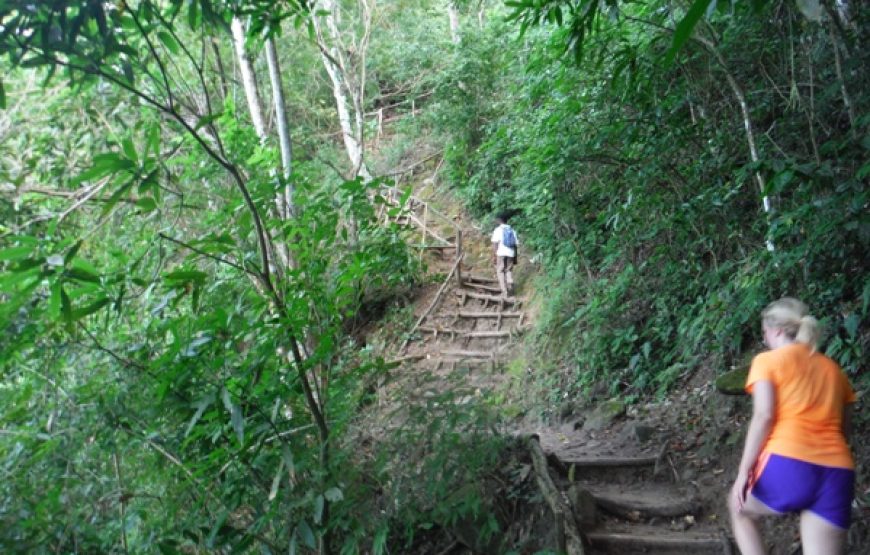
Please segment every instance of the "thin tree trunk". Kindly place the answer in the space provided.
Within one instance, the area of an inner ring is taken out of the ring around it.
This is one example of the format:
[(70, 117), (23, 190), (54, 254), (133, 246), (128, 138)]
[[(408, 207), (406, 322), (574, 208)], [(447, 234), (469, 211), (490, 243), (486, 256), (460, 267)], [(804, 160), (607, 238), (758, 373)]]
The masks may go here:
[(847, 90), (842, 68), (842, 63), (839, 48), (839, 42), (834, 31), (835, 25), (832, 19), (829, 25), (829, 33), (834, 54), (835, 68), (836, 73), (840, 86), (842, 98), (847, 111), (851, 128), (854, 129), (855, 125), (856, 116), (853, 104)]
[(279, 198), (279, 214), (285, 219), (292, 218), (295, 209), (293, 197), (294, 193), (293, 187), (289, 180), (292, 170), (292, 147), (287, 116), (277, 52), (273, 38), (268, 38), (265, 45), (267, 62), (275, 110), (283, 173), (285, 184), (283, 192), (283, 198)]
[(459, 44), (461, 39), (459, 32), (459, 16), (457, 6), (452, 2), (450, 2), (447, 7), (450, 31), (451, 39), (454, 44)]
[[(314, 17), (314, 25), (324, 65), (331, 80), (344, 146), (353, 167), (353, 174), (368, 181), (372, 178), (364, 159), (363, 146), (363, 134), (362, 93), (364, 80), (360, 79), (360, 87), (353, 86), (345, 57), (340, 47), (342, 43), (338, 26), (339, 6), (332, 0), (320, 0), (318, 8), (326, 12), (322, 18)], [(363, 57), (365, 51), (361, 48), (358, 54)], [(325, 23), (328, 40), (322, 28)]]
[[(256, 77), (251, 60), (246, 51), (246, 34), (244, 25), (239, 17), (233, 17), (231, 24), (234, 46), (239, 65), (243, 85), (253, 125), (261, 144), (265, 144), (268, 138), (260, 95)], [(283, 102), (283, 93), (280, 89), (280, 79), (276, 81), (272, 78), (273, 96), (275, 93), (276, 83), (280, 97), (275, 95), (276, 111), (278, 115), (279, 135), (283, 124), (283, 130), (287, 137), (281, 137), (282, 163), (284, 169), (285, 177), (289, 176), (291, 160), (288, 149), (286, 160), (284, 154), (284, 143), (285, 139), (289, 150), (289, 134)], [(277, 216), (281, 219), (289, 218), (292, 211), (292, 189), (286, 184), (285, 190), (276, 192)], [(275, 241), (274, 248), (283, 268), (292, 268), (292, 259), (289, 248), (284, 241)], [(270, 44), (276, 73), (278, 71), (274, 43), (271, 37), (266, 43), (267, 57), (270, 57)], [(269, 62), (270, 78), (272, 75), (272, 62)]]
[(266, 137), (266, 127), (256, 79), (251, 61), (247, 54), (245, 46), (246, 40), (246, 35), (243, 23), (238, 17), (233, 17), (231, 27), (233, 42), (237, 57), (243, 86), (255, 131), (260, 140), (264, 141)]
[[(751, 160), (757, 164), (760, 160), (757, 148), (754, 130), (745, 94), (742, 88), (730, 71), (728, 65), (715, 45), (707, 39), (696, 35), (695, 37), (716, 59), (723, 71), (727, 81), (739, 105), (743, 121), (746, 138), (748, 144)], [(760, 171), (755, 171), (755, 178), (762, 197), (762, 203), (765, 214), (770, 215), (772, 211), (770, 197), (765, 193), (766, 183)], [(775, 245), (769, 237), (765, 240), (767, 251), (775, 252)]]

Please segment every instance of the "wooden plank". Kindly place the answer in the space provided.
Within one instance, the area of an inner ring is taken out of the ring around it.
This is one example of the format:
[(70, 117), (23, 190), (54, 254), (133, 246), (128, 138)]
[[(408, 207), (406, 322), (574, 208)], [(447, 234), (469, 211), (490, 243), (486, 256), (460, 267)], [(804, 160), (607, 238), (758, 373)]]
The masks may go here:
[(458, 296), (462, 297), (463, 296), (469, 298), (494, 302), (499, 303), (514, 304), (518, 304), (522, 301), (515, 297), (509, 297), (505, 298), (498, 296), (472, 292), (473, 291), (462, 290), (458, 290), (453, 292)]
[(466, 277), (466, 282), (472, 282), (486, 284), (498, 284), (497, 279), (478, 275), (470, 275)]
[(492, 359), (496, 359), (496, 353), (489, 351), (475, 351), (453, 350), (449, 351), (443, 351), (438, 354), (442, 356), (455, 357), (475, 358)]
[(457, 313), (459, 318), (509, 318), (518, 318), (522, 316), (523, 312), (483, 312), (461, 311)]
[(440, 329), (426, 326), (422, 326), (417, 329), (423, 332), (437, 334), (444, 334), (452, 337), (465, 338), (509, 338), (520, 334), (526, 330), (484, 331), (472, 331), (452, 329)]

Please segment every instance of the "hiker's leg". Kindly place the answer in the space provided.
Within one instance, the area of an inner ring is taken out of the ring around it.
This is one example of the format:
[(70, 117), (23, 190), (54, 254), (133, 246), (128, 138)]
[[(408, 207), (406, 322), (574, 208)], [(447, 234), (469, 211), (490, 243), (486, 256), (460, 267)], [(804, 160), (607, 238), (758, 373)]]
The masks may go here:
[(496, 272), (502, 296), (506, 297), (508, 293), (508, 288), (506, 280), (506, 269), (507, 258), (502, 256), (498, 256), (496, 264)]
[(851, 517), (852, 503), (854, 496), (855, 473), (851, 469), (824, 467), (821, 471), (822, 476), (816, 497), (811, 506), (801, 512), (801, 537), (804, 555), (835, 555), (843, 553)]
[(506, 286), (506, 290), (509, 295), (513, 295), (514, 291), (514, 284), (512, 274), (513, 258), (505, 257), (505, 268)]
[(847, 529), (837, 526), (811, 511), (806, 510), (801, 513), (800, 530), (802, 549), (803, 555), (838, 555), (843, 553), (846, 541)]
[(737, 507), (733, 496), (729, 496), (729, 509), (735, 541), (743, 555), (766, 555), (765, 545), (758, 526), (758, 517), (766, 515), (780, 515), (780, 513), (771, 509), (749, 493), (742, 508)]

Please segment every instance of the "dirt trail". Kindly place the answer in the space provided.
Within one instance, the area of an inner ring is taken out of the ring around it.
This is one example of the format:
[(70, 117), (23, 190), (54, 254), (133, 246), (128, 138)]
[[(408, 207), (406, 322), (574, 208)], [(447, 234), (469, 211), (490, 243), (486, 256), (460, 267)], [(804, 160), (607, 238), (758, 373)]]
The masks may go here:
[[(549, 531), (537, 547), (555, 549), (561, 547), (567, 553), (708, 553), (732, 553), (731, 541), (724, 528), (724, 517), (712, 513), (698, 494), (698, 485), (679, 484), (681, 477), (670, 454), (673, 433), (665, 426), (623, 421), (624, 408), (604, 406), (584, 419), (557, 426), (541, 426), (507, 431), (523, 438), (536, 437), (547, 462), (537, 469), (538, 481), (551, 481), (557, 491), (549, 501)], [(516, 297), (502, 299), (490, 261), (488, 237), (460, 216), (453, 219), (457, 227), (435, 225), (418, 214), (424, 209), (416, 205), (418, 217), (396, 216), (412, 229), (425, 221), (431, 234), (439, 238), (439, 248), (424, 248), (430, 274), (446, 276), (450, 281), (431, 286), (415, 305), (415, 319), (418, 323), (409, 339), (394, 356), (401, 361), (381, 387), (382, 403), (400, 407), (440, 396), (451, 390), (453, 402), (463, 404), (497, 391), (506, 385), (505, 365), (513, 359), (521, 337), (534, 323), (521, 287)], [(455, 279), (456, 250), (447, 246), (455, 239), (456, 229), (461, 229), (463, 259), (458, 269), (463, 281)], [(457, 542), (451, 553), (472, 553), (472, 547)], [(584, 546), (570, 544), (572, 532), (583, 539)], [(562, 521), (552, 515), (564, 514)]]
[[(515, 436), (527, 455), (518, 464), (529, 469), (525, 479), (534, 496), (523, 522), (503, 522), (505, 543), (520, 541), (526, 548), (521, 553), (551, 550), (570, 554), (737, 554), (731, 535), (725, 503), (742, 444), (742, 433), (751, 410), (748, 398), (722, 396), (713, 387), (714, 370), (707, 368), (695, 374), (667, 399), (655, 403), (627, 406), (618, 400), (601, 398), (582, 409), (545, 423), (513, 421), (502, 432)], [(522, 284), (530, 261), (521, 248), (517, 296), (502, 300), (490, 259), (489, 235), (460, 213), (437, 222), (425, 199), (412, 197), (412, 214), (398, 215), (399, 222), (409, 226), (409, 243), (415, 244), (421, 224), (427, 231), (419, 245), (431, 275), (443, 277), (425, 288), (414, 304), (414, 327), (410, 336), (393, 355), (399, 362), (380, 386), (380, 398), (387, 414), (399, 415), (413, 405), (424, 406), (434, 400), (463, 405), (508, 392), (517, 376), (505, 371), (514, 360), (523, 360), (519, 345), (524, 333), (532, 329), (535, 315)], [(796, 555), (801, 553), (795, 518), (764, 521), (764, 533), (771, 555)], [(862, 553), (868, 543), (865, 508), (851, 531), (847, 553)], [(442, 554), (494, 553), (492, 546), (482, 549), (470, 535), (436, 551)], [(463, 258), (457, 264), (457, 246)]]

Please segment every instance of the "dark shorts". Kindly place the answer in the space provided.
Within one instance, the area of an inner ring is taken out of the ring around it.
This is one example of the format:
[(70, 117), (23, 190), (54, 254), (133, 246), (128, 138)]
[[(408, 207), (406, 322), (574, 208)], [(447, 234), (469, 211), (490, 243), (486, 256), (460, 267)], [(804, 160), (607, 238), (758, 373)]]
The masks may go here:
[(808, 510), (837, 526), (844, 529), (849, 527), (854, 490), (855, 472), (850, 469), (818, 465), (772, 453), (760, 470), (760, 474), (750, 490), (753, 496), (775, 511), (785, 513)]

